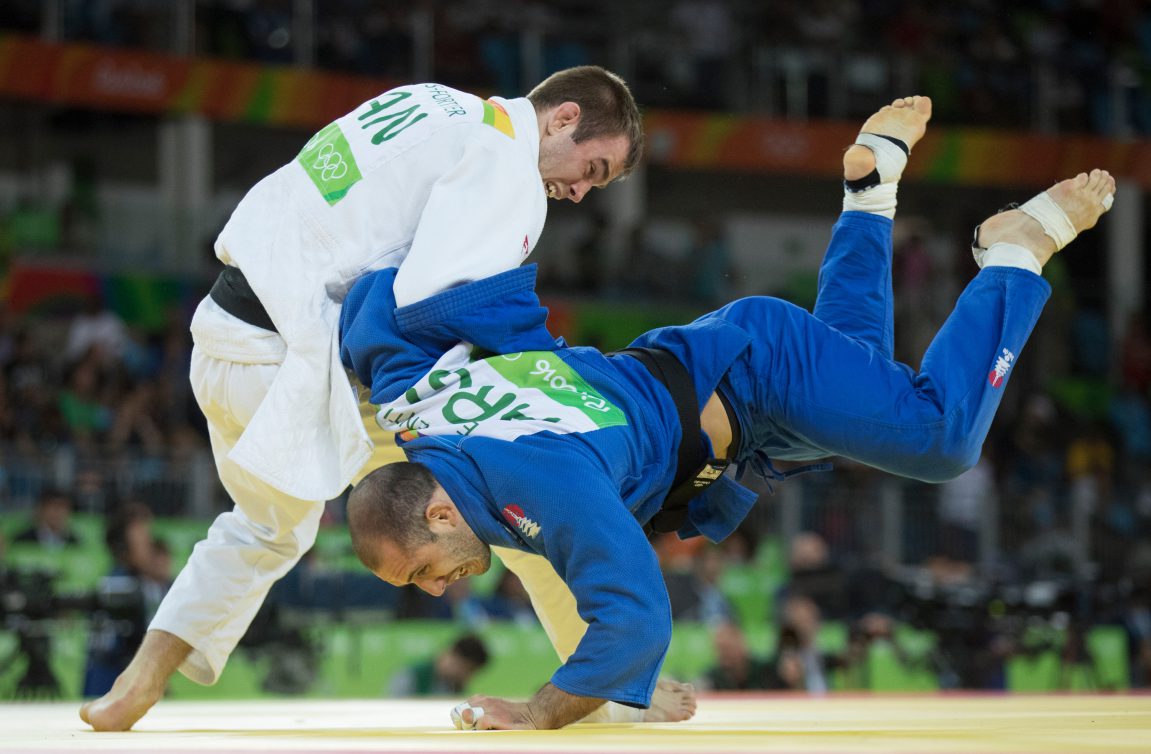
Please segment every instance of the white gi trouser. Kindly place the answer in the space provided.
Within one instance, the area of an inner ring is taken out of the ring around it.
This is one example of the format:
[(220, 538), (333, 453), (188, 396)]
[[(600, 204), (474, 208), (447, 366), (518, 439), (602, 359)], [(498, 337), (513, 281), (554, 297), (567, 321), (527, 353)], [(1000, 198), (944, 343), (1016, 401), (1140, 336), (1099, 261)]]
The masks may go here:
[(236, 507), (215, 519), (205, 539), (197, 544), (187, 566), (181, 571), (149, 627), (172, 633), (193, 646), (193, 651), (179, 671), (199, 684), (213, 684), (270, 590), (314, 543), (326, 502), (296, 499), (265, 483), (226, 457), (261, 403), (278, 371), (285, 350), (281, 336), (238, 321), (207, 298), (196, 313), (197, 326), (206, 322), (230, 335), (243, 335), (246, 354), (236, 352), (237, 338), (222, 338), (233, 346), (225, 359), (219, 349), (197, 343), (192, 352), (190, 375), (192, 389), (207, 421), (211, 445), (219, 478)]

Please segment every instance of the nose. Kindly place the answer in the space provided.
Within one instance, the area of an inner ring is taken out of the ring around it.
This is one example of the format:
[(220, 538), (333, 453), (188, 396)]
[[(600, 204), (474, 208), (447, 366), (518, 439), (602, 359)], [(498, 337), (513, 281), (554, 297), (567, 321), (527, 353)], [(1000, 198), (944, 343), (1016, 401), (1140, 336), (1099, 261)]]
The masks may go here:
[(580, 181), (569, 186), (569, 196), (570, 200), (577, 204), (581, 202), (592, 186), (589, 181)]
[(434, 579), (424, 579), (415, 583), (420, 589), (433, 596), (438, 597), (443, 595), (447, 585), (447, 581), (445, 577), (441, 576)]

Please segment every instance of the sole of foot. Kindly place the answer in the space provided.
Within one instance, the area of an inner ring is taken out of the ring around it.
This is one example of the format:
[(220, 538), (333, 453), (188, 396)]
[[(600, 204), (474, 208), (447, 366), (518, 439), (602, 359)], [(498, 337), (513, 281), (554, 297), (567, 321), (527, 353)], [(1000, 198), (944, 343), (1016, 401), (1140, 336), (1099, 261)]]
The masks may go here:
[[(897, 99), (868, 118), (860, 132), (890, 136), (901, 140), (911, 149), (923, 136), (931, 116), (932, 104), (930, 98), (925, 96), (912, 96)], [(849, 180), (856, 180), (866, 177), (876, 167), (875, 156), (869, 148), (853, 144), (844, 154), (844, 179)]]
[[(1106, 198), (1114, 194), (1116, 186), (1114, 179), (1106, 170), (1095, 169), (1088, 173), (1081, 173), (1072, 178), (1061, 181), (1046, 191), (1052, 200), (1063, 210), (1074, 228), (1077, 235), (1095, 226), (1098, 220), (1110, 207), (1103, 203)], [(1035, 255), (1042, 266), (1058, 251), (1055, 240), (1047, 235), (1038, 221), (1020, 210), (1016, 209), (994, 215), (982, 223), (979, 230), (978, 246), (988, 248), (995, 243), (1011, 243), (1025, 247)]]

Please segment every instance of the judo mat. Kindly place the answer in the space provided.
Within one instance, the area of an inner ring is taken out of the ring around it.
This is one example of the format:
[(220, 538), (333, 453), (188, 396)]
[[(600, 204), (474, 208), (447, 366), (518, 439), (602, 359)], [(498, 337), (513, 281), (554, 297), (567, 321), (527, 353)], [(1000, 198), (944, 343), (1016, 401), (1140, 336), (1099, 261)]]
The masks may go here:
[(821, 698), (787, 695), (711, 695), (701, 698), (697, 717), (686, 723), (653, 724), (577, 725), (558, 731), (455, 731), (449, 724), (449, 711), (456, 700), (398, 700), (194, 702), (164, 701), (128, 733), (94, 733), (77, 718), (77, 703), (13, 703), (0, 705), (0, 752), (161, 752), (171, 754), (277, 751), (298, 753), (367, 752), (393, 753), (520, 752), (527, 754), (627, 754), (632, 752), (703, 753), (751, 752), (794, 753), (1060, 754), (1074, 752), (1151, 752), (1151, 694), (1077, 695), (834, 695)]

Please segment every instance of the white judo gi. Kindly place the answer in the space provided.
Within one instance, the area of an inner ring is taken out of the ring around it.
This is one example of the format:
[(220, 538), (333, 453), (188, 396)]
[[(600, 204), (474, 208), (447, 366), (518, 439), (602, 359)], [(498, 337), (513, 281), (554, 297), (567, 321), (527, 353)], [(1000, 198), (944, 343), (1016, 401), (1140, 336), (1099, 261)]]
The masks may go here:
[(352, 282), (367, 271), (400, 266), (395, 290), (402, 306), (461, 282), (486, 277), (518, 266), (534, 247), (545, 221), (546, 199), (538, 167), (540, 134), (534, 107), (527, 99), (487, 100), (433, 83), (395, 88), (365, 103), (317, 133), (294, 160), (255, 185), (239, 204), (214, 245), (219, 260), (242, 270), (279, 332), (264, 330), (237, 319), (206, 297), (193, 316), (192, 387), (207, 420), (219, 476), (236, 507), (217, 518), (166, 596), (150, 627), (177, 635), (194, 649), (179, 671), (197, 683), (213, 684), (272, 586), (313, 545), (326, 500), (339, 496), (371, 455), (371, 443), (362, 424), (356, 394), (339, 360), (337, 327), (341, 302)]

